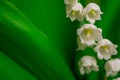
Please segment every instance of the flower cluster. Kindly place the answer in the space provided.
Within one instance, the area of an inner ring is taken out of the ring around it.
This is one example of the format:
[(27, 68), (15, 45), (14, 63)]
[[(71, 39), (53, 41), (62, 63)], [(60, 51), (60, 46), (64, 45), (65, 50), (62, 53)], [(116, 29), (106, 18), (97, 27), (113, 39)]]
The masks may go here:
[(64, 1), (66, 5), (66, 17), (69, 17), (71, 21), (78, 20), (79, 21), (83, 21), (85, 17), (86, 19), (86, 20), (92, 24), (96, 23), (95, 22), (95, 20), (101, 20), (101, 19), (100, 15), (103, 14), (100, 9), (98, 5), (94, 3), (89, 3), (84, 9), (82, 5), (83, 4), (81, 4), (76, 0), (64, 0)]
[[(88, 21), (77, 29), (77, 35), (78, 35), (77, 39), (78, 47), (77, 51), (81, 50), (85, 50), (88, 47), (92, 47), (93, 49), (97, 54), (97, 58), (101, 60), (105, 60), (106, 62), (104, 68), (106, 71), (106, 75), (107, 77), (112, 76), (118, 75), (117, 74), (120, 70), (120, 59), (117, 58), (115, 59), (110, 60), (112, 55), (117, 55), (117, 49), (116, 51), (117, 45), (114, 44), (109, 40), (105, 38), (103, 38), (102, 34), (102, 30), (101, 28), (97, 28), (94, 24), (96, 20), (101, 20), (101, 16), (99, 15), (103, 14), (100, 9), (100, 8), (97, 4), (93, 3), (89, 3), (84, 9), (81, 3), (80, 3), (76, 0), (64, 0), (64, 1), (66, 5), (66, 17), (70, 18), (71, 21), (77, 20), (81, 22), (84, 20)], [(97, 66), (97, 61), (95, 57), (86, 55), (87, 56), (83, 56), (78, 62), (79, 69), (81, 74), (82, 75), (86, 73), (88, 74), (92, 71), (98, 71), (99, 69), (98, 64)], [(116, 80), (118, 80), (117, 78)]]

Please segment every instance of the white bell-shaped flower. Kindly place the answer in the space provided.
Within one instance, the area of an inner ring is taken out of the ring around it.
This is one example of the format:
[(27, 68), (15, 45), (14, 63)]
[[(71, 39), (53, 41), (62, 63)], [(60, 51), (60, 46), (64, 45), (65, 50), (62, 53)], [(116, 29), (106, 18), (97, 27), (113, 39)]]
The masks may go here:
[(112, 80), (120, 80), (120, 77), (119, 77), (115, 79)]
[(99, 15), (103, 14), (100, 9), (100, 8), (97, 4), (93, 3), (90, 3), (84, 8), (83, 13), (86, 18), (86, 20), (93, 24), (95, 21), (96, 20), (101, 20), (101, 16)]
[(112, 59), (114, 60), (110, 60), (105, 63), (105, 67), (104, 67), (106, 71), (106, 75), (107, 77), (112, 76), (116, 76), (117, 74), (120, 70), (120, 59)]
[(66, 5), (66, 17), (69, 17), (71, 21), (78, 20), (78, 21), (82, 21), (84, 18), (82, 13), (83, 9), (82, 5), (80, 3), (76, 3), (73, 5)]
[(66, 5), (70, 5), (68, 4), (72, 5), (78, 2), (78, 0), (64, 0), (64, 2)]
[(85, 73), (89, 74), (91, 71), (98, 71), (99, 69), (95, 58), (90, 56), (85, 56), (81, 58), (78, 62), (79, 69), (81, 74), (84, 75)]
[(80, 39), (81, 43), (87, 45), (88, 46), (92, 46), (96, 44), (95, 41), (98, 41), (102, 39), (102, 30), (101, 29), (96, 27), (95, 25), (91, 24), (84, 24), (82, 27), (77, 30), (77, 33)]
[(110, 41), (107, 39), (103, 39), (101, 40), (100, 40), (94, 49), (95, 52), (97, 52), (97, 55), (99, 59), (103, 59), (107, 60), (110, 59), (111, 55), (116, 55), (117, 53), (117, 49), (116, 51), (117, 45), (115, 45)]

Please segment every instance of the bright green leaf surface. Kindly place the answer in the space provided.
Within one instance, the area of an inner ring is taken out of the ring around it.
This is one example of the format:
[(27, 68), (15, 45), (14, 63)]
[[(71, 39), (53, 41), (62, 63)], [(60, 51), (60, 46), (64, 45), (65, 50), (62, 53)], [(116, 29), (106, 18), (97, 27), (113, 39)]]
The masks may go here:
[[(13, 59), (19, 64), (21, 65), (36, 76), (39, 79), (46, 80), (50, 79), (54, 80), (59, 79), (67, 80), (65, 79), (74, 80), (72, 73), (66, 63), (62, 58), (60, 54), (56, 49), (54, 46), (45, 34), (44, 34), (34, 26), (24, 14), (23, 14), (9, 2), (7, 1), (1, 1), (0, 4), (0, 22), (1, 28), (0, 26), (1, 40), (1, 44), (0, 42), (1, 49), (4, 53)], [(47, 78), (46, 76), (47, 74)]]

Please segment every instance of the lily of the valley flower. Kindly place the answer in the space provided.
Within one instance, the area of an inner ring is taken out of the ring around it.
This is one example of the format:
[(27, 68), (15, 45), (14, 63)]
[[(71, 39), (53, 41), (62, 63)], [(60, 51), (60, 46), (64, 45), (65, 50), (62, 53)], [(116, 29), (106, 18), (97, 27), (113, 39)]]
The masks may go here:
[(120, 78), (115, 78), (117, 79), (112, 79), (115, 80), (120, 80)]
[(78, 0), (64, 0), (64, 3), (67, 5), (72, 5), (78, 2)]
[(86, 72), (88, 74), (92, 71), (98, 71), (99, 70), (98, 67), (97, 63), (95, 58), (90, 56), (85, 56), (81, 58), (78, 62), (79, 69), (81, 74), (84, 75)]
[(95, 21), (96, 20), (101, 20), (101, 19), (100, 15), (103, 14), (100, 9), (100, 8), (97, 4), (93, 3), (90, 3), (84, 8), (83, 13), (86, 18), (86, 20), (93, 24)]
[(81, 42), (79, 42), (88, 46), (92, 46), (96, 44), (95, 41), (98, 41), (102, 39), (102, 30), (101, 29), (96, 27), (95, 25), (91, 24), (86, 24), (84, 25), (80, 28), (77, 30), (77, 33), (79, 37)]
[(97, 55), (99, 59), (103, 59), (104, 58), (106, 60), (110, 59), (111, 55), (116, 55), (117, 53), (117, 49), (116, 51), (117, 45), (115, 45), (110, 41), (107, 39), (103, 39), (99, 41), (97, 45), (94, 49), (94, 51), (98, 53)]
[(71, 21), (78, 20), (78, 21), (82, 21), (84, 18), (82, 14), (83, 7), (82, 6), (80, 3), (76, 3), (73, 5), (66, 5), (66, 17), (69, 17)]
[(112, 59), (114, 60), (110, 60), (105, 63), (106, 76), (108, 77), (111, 76), (116, 76), (119, 71), (120, 71), (120, 59)]

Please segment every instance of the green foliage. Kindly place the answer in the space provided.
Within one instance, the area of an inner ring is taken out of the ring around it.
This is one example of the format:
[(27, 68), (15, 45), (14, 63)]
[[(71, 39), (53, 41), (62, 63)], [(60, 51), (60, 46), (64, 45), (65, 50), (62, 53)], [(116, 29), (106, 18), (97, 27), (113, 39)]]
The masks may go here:
[[(74, 80), (74, 78), (69, 68), (66, 64), (66, 63), (62, 58), (60, 54), (51, 42), (46, 35), (35, 27), (26, 16), (22, 13), (13, 5), (8, 1), (1, 1), (0, 4), (0, 26), (1, 24), (0, 31), (1, 34), (0, 39), (1, 43), (0, 44), (0, 49), (4, 54), (8, 56), (25, 69), (27, 70), (37, 78), (42, 80), (46, 80), (50, 79), (54, 80), (59, 79), (65, 79)], [(69, 77), (66, 77), (67, 76)]]

